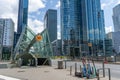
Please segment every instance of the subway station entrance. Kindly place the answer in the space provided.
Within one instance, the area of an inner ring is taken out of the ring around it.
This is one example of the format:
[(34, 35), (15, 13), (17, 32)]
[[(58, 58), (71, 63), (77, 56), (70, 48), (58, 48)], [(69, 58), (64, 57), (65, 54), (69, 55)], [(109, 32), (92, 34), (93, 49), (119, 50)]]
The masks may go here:
[(44, 65), (50, 65), (50, 59), (53, 55), (51, 44), (49, 38), (47, 29), (44, 29), (41, 33), (35, 34), (29, 27), (25, 27), (25, 28), (22, 32), (20, 36), (18, 41), (14, 50), (13, 59), (14, 60), (19, 62), (19, 64), (24, 66), (27, 65), (31, 66)]

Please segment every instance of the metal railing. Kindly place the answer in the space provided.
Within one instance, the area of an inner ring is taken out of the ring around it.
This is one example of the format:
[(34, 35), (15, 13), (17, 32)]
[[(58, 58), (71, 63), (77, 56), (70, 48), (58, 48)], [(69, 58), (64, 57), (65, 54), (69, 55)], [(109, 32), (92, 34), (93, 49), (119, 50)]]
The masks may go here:
[(98, 73), (97, 80), (100, 80), (100, 70), (104, 70), (103, 71), (103, 77), (105, 77), (105, 72), (104, 71), (107, 69), (108, 71), (109, 80), (111, 80), (111, 75), (110, 68), (104, 68), (105, 69), (101, 68), (97, 70), (97, 75)]

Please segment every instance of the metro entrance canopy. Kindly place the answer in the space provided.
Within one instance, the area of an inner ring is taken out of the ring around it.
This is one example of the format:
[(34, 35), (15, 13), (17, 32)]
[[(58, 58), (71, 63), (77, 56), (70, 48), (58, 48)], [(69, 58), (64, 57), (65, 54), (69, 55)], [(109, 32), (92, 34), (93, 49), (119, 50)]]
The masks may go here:
[(16, 60), (21, 57), (21, 56), (25, 54), (29, 54), (33, 56), (35, 58), (48, 58), (53, 56), (53, 54), (51, 44), (49, 38), (47, 29), (43, 29), (45, 30), (43, 31), (42, 32), (37, 34), (37, 36), (29, 27), (25, 27), (25, 28), (22, 32), (18, 41), (14, 50), (14, 54), (13, 56), (14, 60)]

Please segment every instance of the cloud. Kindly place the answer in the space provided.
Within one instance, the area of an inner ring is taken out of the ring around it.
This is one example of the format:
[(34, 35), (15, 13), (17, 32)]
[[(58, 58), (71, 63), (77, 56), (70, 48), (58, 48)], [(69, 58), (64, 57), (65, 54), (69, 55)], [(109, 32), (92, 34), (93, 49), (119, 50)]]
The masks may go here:
[(44, 30), (43, 23), (42, 21), (35, 19), (36, 20), (32, 20), (30, 17), (28, 20), (28, 26), (34, 31), (32, 32), (38, 33), (42, 32)]
[(60, 1), (58, 1), (55, 7), (58, 8), (60, 7)]
[(105, 27), (106, 34), (107, 33), (115, 31), (114, 30), (112, 26), (108, 26), (110, 27)]
[(112, 3), (113, 5), (115, 1), (113, 0), (109, 0), (109, 1), (102, 3), (101, 6), (102, 9), (106, 8), (112, 5)]
[(120, 4), (120, 0), (118, 0), (116, 5)]
[(106, 3), (102, 3), (101, 6), (102, 10), (103, 9), (108, 5)]
[[(0, 0), (0, 18), (11, 18), (15, 24), (15, 31), (17, 31), (17, 25), (18, 11), (18, 6), (19, 0), (11, 0), (13, 1), (9, 0)], [(38, 10), (41, 8), (44, 8), (45, 7), (45, 3), (43, 3), (43, 0), (29, 0), (29, 12), (36, 12), (34, 11), (39, 12)], [(37, 17), (35, 16), (30, 16), (28, 23), (30, 20), (32, 25), (33, 22), (33, 26), (37, 26), (40, 24), (41, 26), (41, 24), (40, 20), (39, 22), (36, 20), (32, 20), (32, 17)], [(36, 25), (35, 24), (36, 22)]]
[(9, 0), (0, 0), (0, 18), (10, 18), (14, 21), (15, 25), (15, 30), (17, 30), (17, 22), (18, 8), (18, 0), (11, 0), (13, 1)]
[(35, 12), (39, 10), (41, 8), (45, 8), (45, 2), (44, 4), (45, 0), (29, 0), (29, 12)]

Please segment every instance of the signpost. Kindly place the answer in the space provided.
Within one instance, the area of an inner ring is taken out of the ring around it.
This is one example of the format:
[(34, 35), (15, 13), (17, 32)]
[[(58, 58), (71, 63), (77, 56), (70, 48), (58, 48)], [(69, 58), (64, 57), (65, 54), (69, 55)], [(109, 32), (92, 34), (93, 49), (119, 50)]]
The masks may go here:
[(91, 47), (92, 47), (92, 43), (88, 43), (88, 46)]
[(88, 47), (92, 48), (91, 49), (91, 53), (93, 57), (93, 54), (92, 43), (88, 43)]

